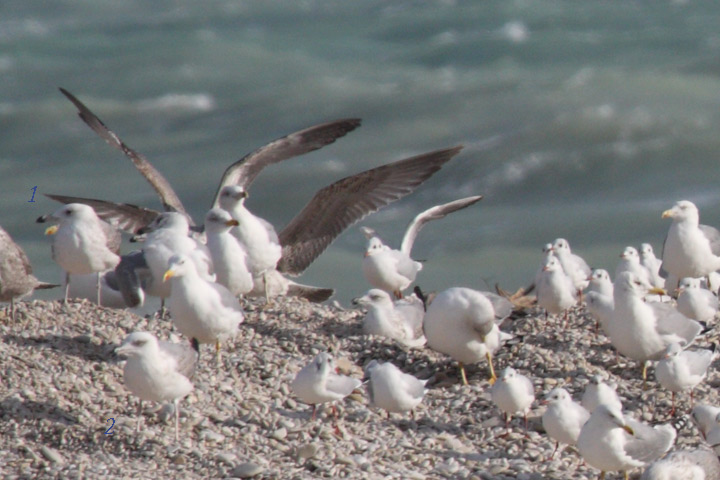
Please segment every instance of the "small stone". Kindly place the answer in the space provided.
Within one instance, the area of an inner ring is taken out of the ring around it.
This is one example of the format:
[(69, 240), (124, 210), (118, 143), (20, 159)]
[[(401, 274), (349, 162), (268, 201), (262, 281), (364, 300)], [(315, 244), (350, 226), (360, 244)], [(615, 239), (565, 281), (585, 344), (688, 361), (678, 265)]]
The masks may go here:
[(254, 463), (250, 462), (246, 462), (239, 465), (231, 472), (231, 475), (241, 478), (251, 478), (258, 475), (264, 471), (262, 467)]
[(303, 462), (315, 456), (319, 448), (314, 444), (305, 444), (297, 448), (296, 454), (298, 462)]
[(47, 459), (54, 463), (62, 465), (66, 462), (63, 457), (55, 450), (51, 448), (46, 446), (42, 446), (40, 450), (41, 454)]
[(172, 463), (176, 465), (184, 465), (187, 463), (187, 459), (183, 454), (179, 454), (172, 459)]
[(282, 427), (272, 432), (271, 437), (276, 440), (280, 441), (284, 440), (287, 436), (288, 433), (286, 428)]

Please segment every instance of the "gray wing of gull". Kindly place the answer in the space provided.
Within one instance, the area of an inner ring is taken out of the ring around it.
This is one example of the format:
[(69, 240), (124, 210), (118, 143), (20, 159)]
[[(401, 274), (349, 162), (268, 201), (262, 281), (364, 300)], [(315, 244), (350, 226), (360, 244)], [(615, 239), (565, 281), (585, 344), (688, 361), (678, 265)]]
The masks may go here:
[(715, 356), (715, 352), (708, 350), (703, 350), (691, 351), (687, 350), (680, 353), (680, 354), (687, 364), (691, 374), (698, 375), (702, 375), (706, 373)]
[(675, 335), (685, 340), (686, 345), (691, 344), (694, 339), (702, 330), (702, 325), (699, 323), (686, 317), (682, 314), (673, 306), (659, 302), (651, 302), (647, 304), (652, 307), (657, 319), (656, 327), (659, 334), (666, 335)]
[(362, 120), (354, 118), (338, 120), (313, 126), (290, 134), (281, 138), (277, 139), (245, 156), (228, 167), (224, 172), (213, 200), (213, 207), (218, 206), (218, 198), (221, 189), (228, 185), (238, 185), (247, 189), (262, 170), (266, 166), (316, 150), (332, 143), (360, 126)]
[(165, 177), (143, 156), (129, 147), (113, 132), (86, 106), (67, 90), (60, 88), (60, 91), (77, 107), (79, 117), (97, 134), (110, 145), (120, 150), (132, 161), (135, 166), (151, 185), (159, 196), (163, 205), (164, 209), (178, 211), (186, 214), (186, 212), (179, 198)]
[(164, 341), (159, 341), (158, 343), (161, 350), (175, 359), (177, 363), (177, 370), (182, 374), (189, 379), (192, 378), (195, 371), (198, 357), (197, 353), (191, 346)]
[(708, 240), (710, 244), (712, 252), (715, 256), (720, 256), (720, 231), (713, 227), (706, 225), (700, 224), (699, 228)]
[(32, 268), (28, 258), (22, 248), (14, 242), (8, 233), (0, 226), (0, 301), (8, 301), (12, 299), (29, 293), (34, 289), (39, 287), (44, 284), (36, 279), (32, 273)]
[(418, 214), (410, 223), (407, 228), (399, 250), (410, 256), (412, 247), (419, 232), (427, 222), (443, 218), (447, 215), (454, 212), (465, 208), (481, 200), (483, 196), (473, 196), (461, 199), (432, 207)]
[[(673, 478), (679, 479), (692, 472), (697, 472), (698, 467), (703, 471), (705, 480), (720, 480), (720, 461), (713, 451), (702, 449), (697, 449), (695, 450), (683, 450), (672, 452), (664, 458), (655, 462), (646, 469), (640, 480), (661, 480)], [(702, 478), (693, 476), (688, 478)]]
[(460, 152), (463, 146), (457, 146), (452, 148), (431, 152), (374, 168), (340, 180), (320, 190), (303, 209), (279, 234), (280, 242), (283, 247), (283, 254), (278, 264), (278, 270), (293, 275), (301, 274), (334, 240), (345, 229), (370, 214), (410, 193), (436, 172), (447, 162)]
[(347, 376), (330, 373), (327, 378), (326, 386), (327, 390), (346, 396), (350, 394), (355, 389), (359, 387), (362, 383), (360, 380)]
[(128, 233), (135, 234), (140, 229), (145, 227), (153, 221), (161, 212), (127, 203), (119, 203), (103, 200), (52, 194), (44, 194), (48, 197), (63, 204), (74, 203), (81, 203), (92, 207), (100, 218), (107, 222)]
[(495, 316), (496, 320), (500, 320), (504, 319), (512, 314), (513, 310), (513, 305), (511, 301), (504, 297), (494, 293), (486, 291), (481, 292), (485, 295), (492, 304), (495, 311)]
[(142, 290), (146, 289), (153, 280), (152, 274), (146, 262), (143, 251), (134, 251), (130, 253), (122, 256), (120, 261), (114, 271), (114, 281), (125, 302), (128, 307), (137, 307), (141, 302), (143, 297)]
[(631, 419), (626, 419), (626, 424), (633, 429), (634, 433), (626, 443), (624, 447), (625, 453), (632, 458), (641, 462), (650, 463), (659, 458), (673, 446), (677, 433), (673, 427), (669, 425), (662, 425), (653, 427)]

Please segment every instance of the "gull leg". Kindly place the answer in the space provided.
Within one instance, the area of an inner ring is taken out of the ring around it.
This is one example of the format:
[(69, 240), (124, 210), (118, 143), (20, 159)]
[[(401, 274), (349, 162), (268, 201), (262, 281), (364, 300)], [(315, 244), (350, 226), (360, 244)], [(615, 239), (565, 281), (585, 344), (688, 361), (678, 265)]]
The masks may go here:
[(626, 471), (624, 471), (624, 480), (629, 480), (629, 473)]
[(64, 302), (66, 305), (68, 301), (69, 289), (70, 276), (69, 272), (66, 272), (65, 281), (66, 281), (66, 285), (64, 297)]
[(670, 416), (675, 416), (676, 411), (675, 404), (675, 391), (671, 392), (671, 399), (672, 405), (670, 413)]
[(11, 321), (15, 322), (15, 305), (14, 298), (11, 298), (10, 303), (11, 303), (10, 314)]
[(138, 401), (138, 408), (137, 412), (138, 420), (136, 430), (137, 433), (139, 433), (141, 429), (141, 422), (143, 418), (142, 415), (142, 401), (140, 398)]
[(96, 287), (97, 299), (97, 305), (101, 307), (101, 283), (100, 272), (97, 272), (97, 283)]
[(605, 471), (601, 471), (600, 478), (600, 480), (605, 480)]
[(497, 378), (496, 374), (494, 370), (492, 358), (492, 354), (489, 350), (486, 354), (486, 355), (488, 362), (491, 376), (488, 382), (492, 385), (496, 382)]
[(647, 361), (643, 363), (642, 373), (643, 383), (643, 390), (647, 390), (647, 369), (648, 363)]
[(179, 398), (174, 399), (175, 413), (175, 436), (176, 442), (179, 442)]
[(313, 409), (312, 413), (311, 420), (315, 420), (317, 411), (317, 404), (313, 404)]
[(463, 385), (469, 385), (467, 380), (465, 371), (464, 366), (462, 362), (458, 362), (459, 367), (461, 375), (461, 380), (462, 378)]
[(403, 295), (401, 291), (400, 290), (396, 290), (393, 292), (396, 299), (402, 299), (403, 297)]
[(555, 448), (552, 453), (549, 459), (550, 460), (552, 460), (559, 447), (559, 441), (557, 441), (556, 444)]
[(219, 365), (220, 365), (221, 361), (220, 346), (220, 341), (218, 340), (216, 340), (216, 364)]

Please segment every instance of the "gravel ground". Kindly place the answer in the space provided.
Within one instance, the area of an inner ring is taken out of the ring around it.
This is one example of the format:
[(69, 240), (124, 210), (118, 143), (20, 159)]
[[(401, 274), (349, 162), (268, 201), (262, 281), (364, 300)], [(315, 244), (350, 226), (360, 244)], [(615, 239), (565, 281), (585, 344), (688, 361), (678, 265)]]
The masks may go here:
[[(469, 387), (460, 386), (456, 365), (446, 357), (428, 349), (408, 350), (386, 339), (361, 335), (361, 312), (289, 299), (276, 301), (270, 306), (246, 302), (246, 320), (235, 340), (224, 345), (223, 366), (216, 367), (212, 346), (203, 346), (200, 366), (194, 377), (195, 390), (181, 402), (180, 444), (175, 443), (171, 408), (144, 402), (144, 428), (136, 434), (137, 401), (122, 384), (122, 361), (112, 352), (129, 332), (149, 330), (163, 339), (172, 338), (170, 322), (98, 307), (88, 302), (61, 303), (36, 301), (18, 304), (16, 323), (0, 313), (0, 470), (5, 478), (257, 478), (280, 479), (331, 478), (575, 479), (596, 478), (600, 473), (584, 464), (572, 447), (546, 462), (555, 444), (544, 434), (539, 417), (544, 410), (536, 400), (526, 437), (520, 418), (513, 419), (509, 433), (490, 399), (487, 366), (483, 363), (468, 368)], [(502, 328), (518, 336), (496, 356), (496, 370), (511, 366), (533, 379), (537, 399), (556, 385), (564, 385), (577, 400), (591, 376), (605, 370), (616, 383), (627, 412), (647, 421), (666, 422), (670, 404), (670, 394), (660, 391), (651, 377), (647, 391), (643, 391), (639, 365), (625, 362), (619, 366), (605, 336), (594, 334), (593, 323), (581, 307), (571, 313), (567, 328), (532, 311), (506, 321)], [(288, 387), (296, 372), (319, 352), (330, 349), (347, 363), (351, 375), (362, 377), (361, 367), (372, 359), (389, 361), (420, 378), (430, 378), (428, 393), (413, 418), (369, 410), (365, 395), (355, 394), (339, 405), (341, 437), (336, 434), (327, 410), (311, 421), (311, 408), (295, 400)], [(712, 370), (708, 380), (695, 391), (696, 402), (719, 405), (717, 375)], [(679, 436), (680, 445), (698, 445), (698, 433), (689, 426)], [(688, 395), (680, 395), (680, 412), (689, 411)], [(703, 347), (718, 339), (715, 332), (698, 343)]]

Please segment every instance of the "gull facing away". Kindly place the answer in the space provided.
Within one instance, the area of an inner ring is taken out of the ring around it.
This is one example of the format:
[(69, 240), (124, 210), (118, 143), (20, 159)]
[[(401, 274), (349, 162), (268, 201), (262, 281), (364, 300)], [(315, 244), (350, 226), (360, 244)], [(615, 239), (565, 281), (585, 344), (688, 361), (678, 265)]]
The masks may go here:
[(10, 317), (14, 322), (15, 318), (15, 299), (24, 297), (30, 294), (36, 289), (47, 289), (57, 287), (58, 285), (41, 282), (32, 274), (32, 268), (28, 258), (23, 250), (10, 236), (1, 226), (0, 228), (0, 302), (10, 302)]
[(559, 260), (563, 269), (572, 282), (576, 290), (580, 292), (586, 288), (588, 284), (588, 278), (591, 274), (591, 269), (583, 258), (577, 255), (572, 253), (569, 243), (565, 238), (557, 238), (552, 245), (552, 251)]
[(217, 283), (223, 285), (235, 295), (247, 294), (253, 287), (253, 277), (247, 265), (247, 251), (242, 245), (230, 232), (232, 228), (238, 225), (238, 221), (233, 218), (228, 212), (219, 208), (212, 208), (206, 215), (204, 223), (207, 241), (207, 247), (211, 256)]
[(528, 424), (527, 419), (527, 414), (535, 399), (533, 385), (529, 378), (519, 373), (511, 367), (507, 367), (501, 374), (497, 381), (492, 385), (491, 392), (491, 396), (493, 403), (504, 413), (506, 429), (508, 428), (511, 416), (516, 413), (522, 413), (524, 418), (524, 424), (526, 432)]
[(409, 374), (403, 372), (392, 363), (381, 363), (373, 360), (365, 367), (366, 377), (369, 377), (368, 389), (371, 406), (383, 409), (387, 412), (389, 419), (390, 413), (403, 413), (409, 411), (414, 418), (414, 410), (421, 402), (427, 391), (425, 387), (427, 380), (421, 380)]
[(705, 277), (720, 268), (720, 231), (712, 227), (699, 224), (699, 211), (691, 201), (683, 200), (675, 203), (673, 207), (663, 212), (662, 218), (671, 218), (672, 222), (664, 242), (662, 257), (662, 270), (678, 279), (686, 277)]
[(187, 255), (175, 255), (169, 259), (168, 268), (163, 277), (164, 281), (171, 280), (171, 293), (167, 303), (174, 324), (181, 333), (190, 339), (195, 339), (200, 343), (215, 343), (216, 349), (216, 362), (220, 363), (220, 347), (221, 341), (234, 336), (238, 331), (238, 327), (244, 320), (243, 310), (237, 298), (222, 285), (203, 279), (198, 273), (194, 262)]
[(496, 378), (492, 360), (492, 356), (511, 335), (501, 331), (497, 324), (512, 313), (513, 304), (504, 298), (489, 292), (482, 292), (462, 287), (453, 287), (437, 294), (425, 313), (423, 325), (428, 347), (448, 355), (458, 362), (463, 384), (468, 385), (464, 364), (475, 363), (486, 357), (489, 367), (491, 384), (495, 382)]
[[(361, 381), (351, 377), (335, 373), (336, 368), (333, 357), (325, 352), (320, 352), (312, 361), (298, 372), (291, 384), (291, 388), (295, 395), (303, 402), (313, 406), (312, 419), (316, 416), (317, 405), (319, 404), (341, 400), (350, 394), (361, 385)], [(333, 412), (337, 415), (334, 405)]]
[(69, 274), (97, 274), (97, 303), (101, 305), (100, 288), (100, 273), (116, 266), (121, 259), (118, 255), (121, 239), (118, 231), (98, 217), (92, 208), (86, 205), (77, 203), (72, 203), (63, 206), (51, 215), (40, 216), (37, 220), (38, 224), (50, 221), (58, 223), (46, 228), (45, 235), (54, 235), (51, 248), (53, 260), (66, 272), (65, 281), (66, 285), (64, 301), (68, 300)]
[(670, 453), (665, 457), (652, 463), (644, 472), (639, 480), (720, 480), (720, 461), (717, 456), (713, 451), (706, 448), (699, 448), (692, 450), (681, 450)]
[(591, 466), (601, 471), (601, 479), (605, 479), (605, 473), (609, 471), (623, 471), (626, 480), (628, 479), (628, 470), (643, 467), (658, 459), (671, 448), (677, 435), (675, 428), (668, 424), (653, 427), (623, 416), (621, 411), (607, 405), (599, 405), (593, 412), (583, 427), (578, 438), (577, 447), (584, 460)]
[[(253, 292), (262, 295), (272, 290), (277, 294), (304, 296), (312, 301), (323, 301), (333, 294), (332, 290), (304, 286), (285, 279), (283, 275), (299, 275), (348, 227), (370, 214), (407, 195), (436, 172), (448, 161), (460, 152), (462, 146), (430, 152), (365, 171), (340, 180), (318, 191), (308, 204), (277, 236), (282, 249), (282, 256), (277, 264), (277, 270), (267, 270), (263, 277), (265, 285), (257, 285)], [(223, 175), (212, 204), (218, 207), (224, 187), (239, 187), (247, 194), (248, 188), (264, 167), (321, 148), (360, 126), (360, 119), (344, 119), (307, 128), (276, 140), (256, 150), (228, 167)], [(167, 180), (141, 155), (130, 148), (78, 99), (62, 88), (62, 93), (77, 107), (80, 116), (100, 137), (129, 157), (159, 195), (164, 209), (184, 213), (185, 209)], [(146, 208), (140, 208), (127, 204), (117, 204), (101, 200), (49, 195), (60, 202), (86, 202), (96, 207), (104, 218), (115, 218), (115, 224), (135, 230), (159, 213)]]
[(474, 204), (481, 200), (483, 196), (472, 196), (432, 207), (418, 214), (410, 223), (407, 228), (401, 243), (400, 249), (396, 250), (386, 246), (374, 230), (365, 227), (361, 229), (368, 239), (368, 244), (362, 266), (363, 273), (367, 281), (374, 287), (393, 294), (398, 298), (402, 298), (402, 293), (415, 279), (417, 274), (422, 268), (422, 263), (412, 260), (411, 255), (412, 247), (419, 232), (430, 221), (444, 218), (449, 214)]
[(679, 343), (671, 343), (667, 348), (663, 357), (657, 364), (655, 370), (656, 377), (661, 386), (672, 392), (672, 407), (670, 415), (675, 415), (675, 393), (690, 389), (691, 403), (694, 399), (692, 390), (705, 379), (708, 369), (718, 355), (715, 344), (711, 349), (689, 350), (683, 350)]
[(162, 341), (158, 341), (156, 337), (150, 333), (144, 332), (132, 332), (115, 351), (119, 355), (123, 355), (128, 357), (123, 374), (124, 382), (128, 389), (139, 398), (137, 430), (140, 430), (142, 415), (142, 400), (161, 402), (173, 401), (175, 409), (175, 440), (179, 441), (179, 401), (190, 393), (193, 389), (191, 379), (195, 370), (198, 356), (197, 350), (189, 346)]
[(542, 417), (542, 424), (549, 437), (556, 441), (556, 446), (550, 457), (552, 460), (561, 443), (568, 445), (575, 445), (583, 425), (586, 423), (591, 414), (581, 405), (573, 401), (569, 393), (563, 388), (557, 387), (549, 392), (541, 403), (548, 406)]
[(424, 304), (415, 294), (394, 301), (386, 291), (378, 289), (371, 289), (364, 296), (353, 299), (352, 304), (365, 306), (368, 310), (363, 320), (363, 332), (368, 335), (377, 335), (391, 338), (409, 347), (420, 347), (427, 343), (423, 331)]
[(711, 291), (701, 287), (701, 280), (693, 278), (687, 277), (681, 280), (678, 286), (677, 293), (677, 308), (681, 313), (689, 318), (703, 322), (710, 322), (714, 320), (718, 310), (718, 297)]
[(606, 330), (612, 344), (619, 353), (639, 362), (643, 362), (643, 379), (646, 379), (647, 360), (659, 360), (664, 354), (669, 344), (678, 342), (689, 346), (703, 328), (701, 324), (684, 316), (671, 305), (659, 302), (645, 302), (643, 297), (647, 290), (645, 283), (631, 272), (622, 272), (615, 281), (614, 298), (614, 309)]
[(614, 386), (612, 386), (605, 382), (600, 375), (594, 375), (590, 380), (586, 387), (581, 400), (581, 405), (591, 413), (596, 409), (598, 405), (603, 404), (607, 405), (613, 409), (618, 411), (622, 411), (623, 406)]
[(640, 251), (640, 262), (648, 271), (650, 275), (650, 280), (653, 287), (660, 288), (664, 288), (665, 284), (665, 279), (660, 274), (660, 269), (663, 261), (655, 257), (653, 247), (648, 243), (642, 243)]

